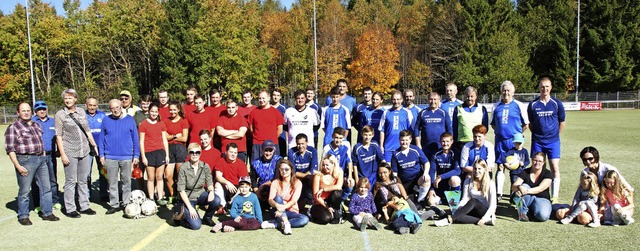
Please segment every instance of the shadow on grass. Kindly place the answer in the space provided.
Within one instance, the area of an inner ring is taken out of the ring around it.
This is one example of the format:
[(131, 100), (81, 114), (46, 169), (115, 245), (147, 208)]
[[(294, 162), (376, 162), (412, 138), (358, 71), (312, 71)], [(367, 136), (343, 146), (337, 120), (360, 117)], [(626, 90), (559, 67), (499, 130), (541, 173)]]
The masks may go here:
[(14, 200), (7, 202), (5, 205), (6, 208), (16, 212), (17, 214), (18, 208), (17, 197), (14, 197)]

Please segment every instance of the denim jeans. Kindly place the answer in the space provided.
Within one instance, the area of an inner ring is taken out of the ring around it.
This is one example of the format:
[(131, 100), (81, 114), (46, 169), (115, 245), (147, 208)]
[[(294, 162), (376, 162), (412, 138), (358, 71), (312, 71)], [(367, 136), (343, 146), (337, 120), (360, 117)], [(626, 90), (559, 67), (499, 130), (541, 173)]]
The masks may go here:
[[(197, 205), (201, 208), (208, 205), (203, 218), (211, 218), (215, 212), (215, 211), (221, 204), (221, 198), (215, 195), (213, 201), (207, 202), (209, 193), (205, 191), (200, 194), (197, 201), (189, 201), (194, 209)], [(185, 211), (186, 215), (185, 222), (187, 228), (191, 229), (196, 230), (200, 229), (202, 223), (202, 219), (200, 217), (197, 211), (198, 215), (195, 219), (191, 218), (189, 213)]]
[[(522, 196), (523, 203), (522, 212), (528, 215), (532, 215), (535, 220), (540, 221), (545, 221), (549, 219), (551, 212), (552, 208), (552, 204), (548, 199), (536, 197), (535, 195), (529, 194)], [(528, 189), (531, 188), (527, 184), (523, 184), (524, 187)]]
[[(45, 159), (45, 163), (49, 174), (50, 188), (52, 196), (52, 204), (59, 203), (59, 195), (57, 179), (57, 159), (50, 154), (47, 154)], [(32, 192), (31, 199), (33, 199), (33, 203), (34, 207), (40, 207), (40, 203), (39, 192), (40, 190), (36, 183), (36, 179), (34, 179), (31, 186)]]
[(49, 172), (45, 163), (46, 156), (40, 155), (17, 155), (16, 157), (20, 165), (27, 169), (28, 175), (23, 177), (17, 170), (15, 171), (19, 188), (17, 200), (18, 204), (18, 219), (29, 218), (29, 194), (31, 191), (31, 185), (35, 177), (35, 179), (40, 189), (39, 193), (40, 199), (40, 205), (43, 215), (46, 216), (52, 214), (52, 200), (49, 179)]
[[(308, 224), (309, 220), (309, 218), (305, 215), (298, 213), (292, 211), (286, 210), (277, 220), (279, 224), (282, 224), (282, 216), (286, 215), (286, 216), (289, 221), (290, 225), (294, 228), (303, 227)], [(279, 204), (284, 204), (284, 202), (281, 196), (277, 195), (276, 195), (274, 199), (275, 202)], [(275, 210), (274, 208), (274, 212), (275, 214)]]

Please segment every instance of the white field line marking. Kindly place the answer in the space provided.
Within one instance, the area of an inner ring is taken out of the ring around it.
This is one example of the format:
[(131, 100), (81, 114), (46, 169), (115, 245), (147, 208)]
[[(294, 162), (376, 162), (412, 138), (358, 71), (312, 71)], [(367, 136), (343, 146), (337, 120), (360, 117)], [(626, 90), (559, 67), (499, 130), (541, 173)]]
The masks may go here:
[(133, 247), (130, 249), (136, 251), (141, 250), (162, 233), (167, 229), (169, 228), (169, 224), (163, 223), (160, 227), (150, 234), (140, 241)]
[(361, 235), (362, 235), (363, 240), (364, 244), (364, 250), (366, 251), (370, 251), (373, 249), (371, 249), (369, 241), (367, 232), (365, 231), (363, 231)]

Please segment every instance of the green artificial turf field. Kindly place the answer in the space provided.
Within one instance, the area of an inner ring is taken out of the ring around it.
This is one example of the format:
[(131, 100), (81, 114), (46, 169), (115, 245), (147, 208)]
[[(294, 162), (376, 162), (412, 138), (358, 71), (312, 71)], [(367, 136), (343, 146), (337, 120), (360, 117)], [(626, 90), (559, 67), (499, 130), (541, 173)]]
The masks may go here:
[[(0, 232), (4, 234), (0, 241), (0, 250), (89, 250), (125, 250), (129, 249), (162, 250), (184, 250), (188, 249), (217, 250), (388, 250), (392, 249), (413, 250), (489, 250), (540, 250), (567, 249), (576, 250), (584, 248), (596, 249), (635, 250), (640, 243), (640, 224), (618, 227), (604, 226), (594, 229), (574, 224), (561, 226), (555, 219), (545, 222), (519, 222), (515, 220), (516, 214), (505, 199), (498, 204), (498, 219), (495, 226), (456, 225), (440, 228), (433, 227), (433, 221), (427, 221), (418, 234), (397, 235), (388, 230), (361, 232), (352, 228), (349, 222), (339, 225), (319, 225), (312, 223), (301, 229), (294, 229), (292, 236), (285, 236), (275, 230), (259, 230), (255, 231), (211, 234), (206, 226), (196, 231), (169, 225), (170, 209), (164, 207), (157, 216), (136, 220), (123, 218), (121, 212), (111, 215), (105, 215), (106, 205), (93, 203), (91, 207), (99, 213), (93, 217), (84, 215), (79, 219), (66, 218), (59, 210), (53, 212), (62, 219), (58, 222), (44, 222), (31, 212), (33, 226), (23, 227), (16, 220), (17, 204), (15, 198), (17, 194), (17, 186), (14, 168), (4, 150), (0, 155)], [(578, 184), (579, 172), (583, 167), (578, 155), (583, 147), (591, 145), (599, 150), (602, 161), (616, 166), (634, 187), (640, 187), (640, 171), (637, 167), (640, 151), (640, 110), (613, 110), (586, 112), (568, 112), (566, 127), (562, 135), (562, 157), (561, 161), (562, 181), (560, 203), (569, 203)], [(59, 167), (58, 173), (59, 187), (64, 185), (64, 171)], [(493, 142), (492, 130), (487, 139)], [(94, 166), (93, 180), (98, 179)], [(0, 131), (4, 133), (7, 125), (2, 125)], [(4, 148), (4, 137), (0, 137), (0, 143)], [(529, 131), (524, 136), (529, 139)], [(524, 146), (529, 149), (527, 141)]]

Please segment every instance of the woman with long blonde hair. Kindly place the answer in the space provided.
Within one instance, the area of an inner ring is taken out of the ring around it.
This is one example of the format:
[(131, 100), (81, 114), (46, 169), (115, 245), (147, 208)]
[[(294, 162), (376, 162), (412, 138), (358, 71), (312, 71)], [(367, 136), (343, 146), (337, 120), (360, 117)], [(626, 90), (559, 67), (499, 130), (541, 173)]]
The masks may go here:
[(451, 217), (436, 221), (436, 226), (445, 226), (450, 224), (451, 222), (467, 224), (488, 225), (495, 225), (495, 213), (497, 205), (496, 188), (495, 183), (491, 181), (489, 174), (490, 170), (485, 160), (481, 159), (477, 159), (473, 164), (471, 178), (465, 181), (463, 195), (459, 203), (459, 207)]

